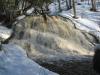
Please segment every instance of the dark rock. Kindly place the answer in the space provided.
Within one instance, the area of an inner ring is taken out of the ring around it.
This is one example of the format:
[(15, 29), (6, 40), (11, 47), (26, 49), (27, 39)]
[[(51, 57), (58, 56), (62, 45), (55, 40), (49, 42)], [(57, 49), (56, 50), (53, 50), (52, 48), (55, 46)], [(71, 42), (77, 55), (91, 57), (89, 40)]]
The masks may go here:
[(100, 44), (98, 44), (97, 46), (96, 44), (95, 51), (95, 52), (93, 60), (93, 67), (96, 72), (100, 74)]

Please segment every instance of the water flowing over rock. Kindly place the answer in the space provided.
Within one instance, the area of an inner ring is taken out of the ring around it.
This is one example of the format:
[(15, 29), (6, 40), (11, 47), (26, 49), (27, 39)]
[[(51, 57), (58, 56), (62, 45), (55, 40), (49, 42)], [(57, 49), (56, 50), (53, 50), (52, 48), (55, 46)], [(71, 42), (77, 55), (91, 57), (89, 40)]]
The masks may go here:
[(8, 45), (3, 45), (2, 51), (0, 51), (0, 75), (59, 75), (57, 74), (52, 72), (40, 66), (36, 63), (27, 57), (25, 50), (24, 50), (20, 47), (16, 45), (12, 44), (6, 44)]
[[(76, 29), (74, 24), (68, 19), (63, 18), (58, 16), (47, 16), (47, 20), (43, 20), (45, 19), (41, 16), (39, 16), (29, 17), (31, 16), (27, 17), (22, 20), (15, 22), (17, 23), (13, 25), (13, 29), (15, 34), (14, 38), (9, 41), (15, 43), (18, 45), (19, 45), (25, 49), (27, 53), (28, 57), (29, 57), (37, 62), (42, 65), (48, 68), (49, 68), (54, 71), (58, 69), (60, 69), (59, 70), (55, 72), (57, 72), (61, 69), (65, 71), (63, 72), (60, 72), (61, 75), (66, 75), (68, 72), (68, 65), (65, 67), (66, 63), (74, 61), (76, 62), (80, 61), (84, 62), (86, 61), (90, 63), (89, 66), (91, 63), (89, 62), (93, 59), (92, 58), (94, 52), (93, 47), (94, 49), (94, 44), (92, 44), (97, 42), (97, 40), (93, 36), (86, 32)], [(74, 74), (75, 75), (78, 75), (78, 73)], [(80, 62), (83, 66), (84, 64)], [(67, 74), (69, 75), (73, 75), (73, 74)], [(66, 74), (61, 74), (61, 73), (65, 73)], [(80, 69), (78, 67), (78, 70), (80, 70)], [(69, 67), (72, 66), (71, 64)], [(82, 72), (83, 71), (85, 70), (81, 70)], [(55, 67), (57, 68), (55, 69), (54, 69)], [(67, 69), (65, 70), (64, 68), (65, 68)], [(47, 63), (47, 67), (46, 65)], [(90, 71), (89, 69), (88, 71)], [(58, 66), (58, 68), (57, 67)]]
[(20, 21), (14, 26), (15, 30), (14, 28), (15, 34), (15, 38), (18, 40), (11, 40), (14, 42), (20, 45), (27, 50), (28, 50), (27, 53), (33, 58), (39, 59), (42, 60), (42, 59), (49, 60), (58, 60), (65, 59), (63, 60), (77, 58), (77, 56), (79, 60), (80, 56), (85, 57), (83, 56), (90, 55), (90, 57), (93, 53), (93, 44), (91, 43), (95, 42), (95, 38), (87, 33), (82, 32), (79, 30), (75, 29), (73, 23), (69, 20), (64, 19), (60, 17), (54, 17), (56, 16), (51, 17), (47, 16), (47, 21), (48, 22), (44, 21), (43, 17), (39, 16), (35, 16), (37, 17), (27, 17), (23, 20)]

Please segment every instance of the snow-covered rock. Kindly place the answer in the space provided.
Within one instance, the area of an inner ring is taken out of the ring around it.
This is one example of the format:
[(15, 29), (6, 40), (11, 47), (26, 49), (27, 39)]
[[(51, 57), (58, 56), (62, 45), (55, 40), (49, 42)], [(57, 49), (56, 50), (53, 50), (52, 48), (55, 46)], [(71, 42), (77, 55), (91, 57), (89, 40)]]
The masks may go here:
[(32, 13), (34, 10), (33, 6), (32, 8), (28, 9), (26, 12), (27, 15), (33, 14)]
[[(61, 16), (71, 19), (75, 25), (77, 29), (88, 32), (96, 37), (98, 38), (96, 39), (100, 39), (100, 37), (97, 36), (100, 36), (100, 1), (97, 1), (97, 11), (99, 12), (95, 12), (91, 11), (90, 12), (91, 4), (90, 2), (86, 0), (82, 2), (80, 2), (80, 0), (76, 2), (81, 3), (79, 4), (80, 5), (76, 4), (76, 11), (77, 15), (79, 18), (78, 19), (74, 19), (72, 13), (73, 15), (73, 10), (72, 9), (67, 11), (63, 10), (62, 11), (60, 14)], [(58, 5), (57, 3), (56, 7)]]
[(0, 41), (3, 41), (9, 38), (12, 34), (12, 30), (2, 26), (0, 26)]
[(12, 44), (6, 44), (8, 45), (3, 45), (2, 51), (0, 51), (0, 75), (59, 75), (57, 74), (52, 72), (40, 66), (36, 63), (27, 57), (25, 50), (24, 50), (20, 47), (16, 45)]

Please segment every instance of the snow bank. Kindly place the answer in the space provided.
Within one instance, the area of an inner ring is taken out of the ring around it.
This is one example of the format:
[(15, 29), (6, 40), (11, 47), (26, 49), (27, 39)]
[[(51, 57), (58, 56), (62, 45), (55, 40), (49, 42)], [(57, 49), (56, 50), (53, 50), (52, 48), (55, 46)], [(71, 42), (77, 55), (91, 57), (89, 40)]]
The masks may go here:
[[(84, 10), (85, 12), (83, 12), (85, 14), (84, 17), (79, 17), (78, 19), (74, 19), (73, 16), (70, 11), (64, 11), (62, 13), (59, 14), (61, 16), (65, 17), (65, 18), (69, 18), (74, 23), (76, 28), (80, 30), (87, 32), (93, 35), (94, 36), (99, 40), (98, 42), (100, 42), (100, 26), (99, 26), (99, 22), (95, 22), (95, 19), (96, 21), (100, 21), (100, 19), (98, 18), (100, 16), (99, 12), (90, 12), (90, 11), (86, 11)], [(78, 11), (78, 14), (80, 14), (79, 16), (81, 15), (80, 12), (83, 10), (80, 10)], [(87, 14), (88, 18), (86, 17)], [(80, 12), (79, 12), (80, 11)], [(98, 15), (98, 16), (97, 15)], [(94, 20), (93, 19), (94, 19)]]
[(12, 32), (12, 30), (2, 26), (0, 26), (0, 37), (1, 39), (0, 40), (2, 41), (7, 39), (11, 36)]
[(0, 51), (0, 75), (59, 75), (57, 74), (52, 72), (40, 66), (36, 63), (28, 58), (25, 52), (25, 50), (24, 50), (20, 47), (16, 45), (12, 44), (7, 44), (9, 45), (3, 45), (2, 51)]
[(22, 16), (18, 16), (16, 19), (16, 20), (20, 20), (25, 18), (25, 15), (20, 15)]
[(58, 9), (57, 9), (55, 4), (53, 3), (49, 5), (49, 10), (51, 15), (53, 15), (57, 13)]
[(85, 18), (82, 18), (74, 19), (72, 14), (68, 13), (67, 15), (67, 12), (63, 12), (59, 14), (62, 16), (68, 18), (74, 22), (76, 27), (81, 30), (84, 30), (88, 32), (93, 31), (98, 31), (96, 32), (100, 31), (100, 28), (98, 24), (92, 21)]
[(82, 18), (78, 18), (80, 19), (76, 19), (75, 21), (80, 24), (80, 25), (85, 27), (89, 29), (91, 30), (89, 31), (98, 31), (96, 32), (100, 31), (100, 28), (98, 24), (90, 20)]

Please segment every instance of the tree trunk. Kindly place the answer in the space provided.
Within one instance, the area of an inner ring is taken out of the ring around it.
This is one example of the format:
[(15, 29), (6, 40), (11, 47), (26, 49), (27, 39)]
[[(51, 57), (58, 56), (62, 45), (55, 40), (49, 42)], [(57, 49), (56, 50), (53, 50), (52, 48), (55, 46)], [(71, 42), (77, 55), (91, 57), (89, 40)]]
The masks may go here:
[(69, 0), (69, 9), (73, 8), (72, 7), (72, 0)]
[(67, 0), (66, 0), (66, 4), (67, 10), (69, 9), (69, 5)]
[(76, 11), (76, 9), (75, 0), (73, 0), (72, 5), (73, 3), (73, 16), (74, 14), (73, 18), (77, 18)]
[(93, 7), (89, 10), (93, 11), (96, 11), (96, 0), (91, 0), (92, 6)]
[(58, 8), (59, 6), (59, 12), (63, 11), (62, 10), (61, 7), (60, 0), (57, 0), (59, 5)]

